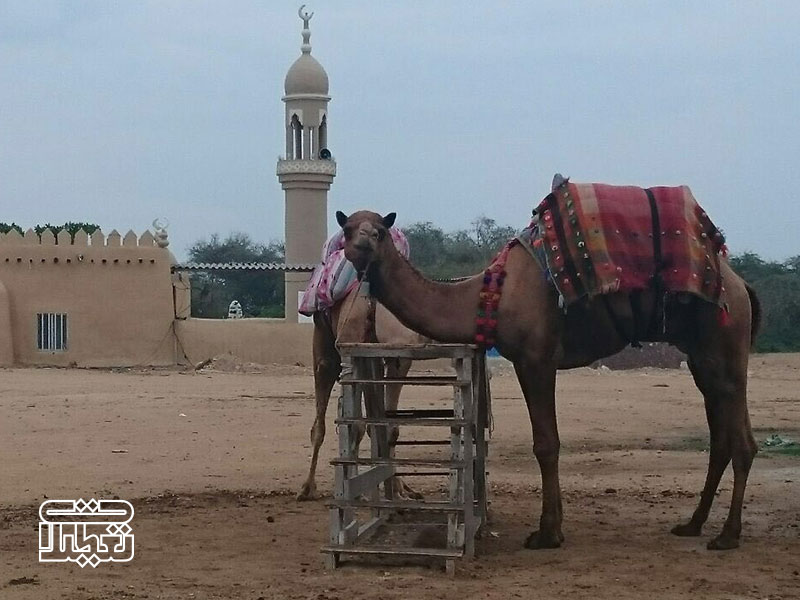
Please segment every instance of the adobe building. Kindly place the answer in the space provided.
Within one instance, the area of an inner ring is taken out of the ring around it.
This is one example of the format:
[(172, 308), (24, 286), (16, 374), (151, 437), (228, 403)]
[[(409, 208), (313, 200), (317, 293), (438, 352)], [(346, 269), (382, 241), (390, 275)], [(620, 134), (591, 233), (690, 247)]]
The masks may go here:
[(32, 229), (21, 235), (15, 230), (0, 235), (0, 365), (110, 366), (157, 365), (175, 365), (173, 326), (176, 310), (176, 302), (170, 269), (174, 259), (169, 251), (165, 232), (156, 239), (149, 231), (139, 236), (130, 231), (123, 237), (114, 230), (107, 237), (99, 230), (90, 235), (80, 229), (73, 239), (65, 229), (56, 236), (47, 228), (40, 237)]

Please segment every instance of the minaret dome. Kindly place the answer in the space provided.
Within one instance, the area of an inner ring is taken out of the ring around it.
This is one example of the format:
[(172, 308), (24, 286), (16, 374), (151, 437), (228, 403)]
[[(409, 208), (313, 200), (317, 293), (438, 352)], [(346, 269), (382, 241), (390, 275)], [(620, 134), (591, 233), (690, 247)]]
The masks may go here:
[(329, 83), (327, 74), (321, 64), (309, 53), (304, 53), (294, 62), (287, 73), (284, 84), (285, 95), (288, 99), (293, 96), (312, 95), (327, 96), (329, 91)]
[(304, 27), (302, 31), (303, 43), (301, 47), (301, 55), (292, 65), (285, 76), (284, 89), (287, 97), (298, 96), (327, 96), (329, 89), (329, 83), (327, 74), (322, 66), (311, 54), (309, 21), (313, 14), (302, 12), (304, 5), (300, 9), (299, 14), (304, 23)]

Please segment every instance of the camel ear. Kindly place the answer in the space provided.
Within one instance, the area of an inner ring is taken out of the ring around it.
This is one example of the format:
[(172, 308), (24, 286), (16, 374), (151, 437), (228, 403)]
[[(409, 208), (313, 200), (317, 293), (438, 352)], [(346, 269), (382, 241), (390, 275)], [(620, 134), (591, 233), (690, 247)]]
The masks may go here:
[(336, 214), (336, 218), (339, 225), (340, 225), (343, 229), (346, 224), (348, 219), (346, 215), (342, 212), (337, 210)]
[(397, 216), (395, 212), (392, 212), (383, 217), (383, 224), (387, 229), (391, 228), (394, 224)]

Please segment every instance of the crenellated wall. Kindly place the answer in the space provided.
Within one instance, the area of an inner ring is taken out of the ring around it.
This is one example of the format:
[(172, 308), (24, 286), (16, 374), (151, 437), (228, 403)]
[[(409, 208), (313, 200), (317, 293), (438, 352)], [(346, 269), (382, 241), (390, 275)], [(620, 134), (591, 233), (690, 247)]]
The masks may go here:
[[(132, 230), (122, 236), (115, 230), (105, 235), (99, 230), (90, 235), (81, 229), (73, 238), (64, 230), (57, 235), (47, 228), (40, 237), (32, 229), (21, 235), (15, 231), (0, 235), (0, 336), (0, 364), (76, 366), (99, 366), (174, 365), (175, 357), (173, 282), (170, 267), (174, 259), (166, 247), (166, 241), (162, 236), (158, 241), (149, 230), (138, 237)], [(43, 351), (37, 349), (37, 313), (67, 314), (67, 349), (63, 351)]]

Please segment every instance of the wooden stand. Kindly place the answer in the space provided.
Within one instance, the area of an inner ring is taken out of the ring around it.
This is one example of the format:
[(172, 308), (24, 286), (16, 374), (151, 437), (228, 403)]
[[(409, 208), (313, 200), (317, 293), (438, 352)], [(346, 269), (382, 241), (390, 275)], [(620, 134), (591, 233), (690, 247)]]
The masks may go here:
[[(486, 461), (490, 398), (484, 353), (471, 345), (447, 344), (405, 345), (378, 344), (339, 344), (343, 367), (341, 380), (342, 388), (337, 421), (340, 456), (331, 462), (335, 468), (335, 491), (330, 513), (330, 544), (322, 548), (328, 568), (337, 568), (342, 555), (363, 555), (429, 557), (444, 559), (448, 573), (454, 573), (456, 558), (474, 558), (476, 535), (487, 520)], [(419, 547), (412, 545), (384, 545), (368, 543), (381, 526), (390, 526), (390, 520), (398, 511), (411, 512), (440, 513), (446, 516), (446, 547)], [(387, 413), (384, 407), (385, 386), (396, 385), (453, 386), (453, 409), (401, 409)], [(400, 426), (443, 428), (449, 430), (449, 439), (400, 440), (396, 445), (411, 446), (450, 445), (450, 458), (395, 458), (389, 443), (391, 430)], [(392, 477), (402, 474), (397, 468), (414, 469), (407, 473), (415, 476), (436, 475), (447, 478), (449, 494), (446, 501), (406, 500), (395, 497)], [(384, 376), (383, 359), (421, 359), (450, 358), (455, 370), (455, 376), (431, 376), (388, 379)], [(369, 455), (361, 456), (358, 448), (366, 426), (370, 434)], [(362, 414), (362, 395), (365, 399), (366, 415)]]

